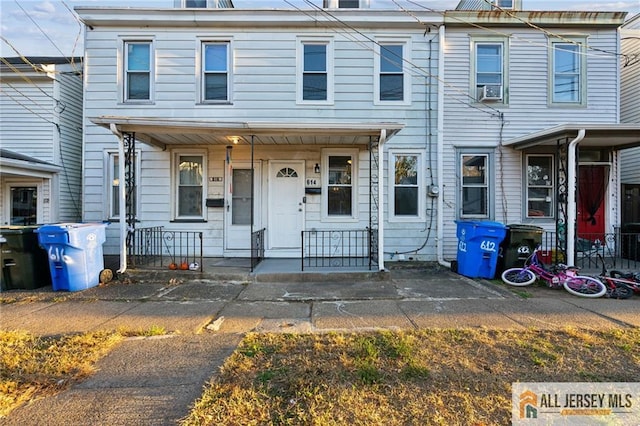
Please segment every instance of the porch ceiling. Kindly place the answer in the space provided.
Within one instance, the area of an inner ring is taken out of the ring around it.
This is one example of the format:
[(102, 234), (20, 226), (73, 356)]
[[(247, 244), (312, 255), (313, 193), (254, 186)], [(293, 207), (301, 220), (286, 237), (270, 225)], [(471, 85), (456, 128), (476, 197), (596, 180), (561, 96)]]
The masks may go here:
[(237, 140), (238, 144), (250, 144), (253, 135), (255, 145), (369, 145), (369, 137), (379, 137), (382, 130), (386, 130), (386, 138), (388, 139), (401, 130), (404, 125), (400, 123), (384, 122), (366, 122), (362, 123), (334, 122), (233, 122), (205, 120), (192, 120), (103, 116), (89, 119), (94, 123), (111, 130), (113, 124), (119, 132), (134, 132), (137, 140), (163, 148), (179, 145), (228, 145)]
[(558, 140), (571, 139), (575, 138), (581, 129), (585, 129), (585, 138), (578, 144), (582, 147), (599, 147), (603, 148), (610, 147), (620, 149), (630, 148), (640, 146), (640, 124), (636, 123), (631, 123), (627, 124), (565, 124), (553, 127), (508, 141), (503, 145), (512, 147), (516, 149), (524, 149), (536, 146), (545, 145), (556, 145)]

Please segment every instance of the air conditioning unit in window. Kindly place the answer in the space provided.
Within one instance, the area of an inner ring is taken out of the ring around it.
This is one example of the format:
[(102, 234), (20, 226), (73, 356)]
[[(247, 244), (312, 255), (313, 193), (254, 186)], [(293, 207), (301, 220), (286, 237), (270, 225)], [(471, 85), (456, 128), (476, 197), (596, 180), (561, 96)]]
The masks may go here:
[(484, 101), (495, 101), (502, 100), (502, 85), (485, 85), (480, 88), (480, 92), (479, 101), (483, 102)]

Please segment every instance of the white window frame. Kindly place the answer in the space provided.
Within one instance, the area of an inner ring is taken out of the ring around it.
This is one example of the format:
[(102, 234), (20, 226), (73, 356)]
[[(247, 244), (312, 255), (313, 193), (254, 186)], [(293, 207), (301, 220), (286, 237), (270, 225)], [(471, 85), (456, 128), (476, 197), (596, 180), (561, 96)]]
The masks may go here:
[[(233, 91), (232, 83), (233, 81), (233, 40), (226, 38), (213, 38), (209, 37), (200, 39), (198, 41), (196, 60), (198, 72), (197, 77), (197, 85), (199, 93), (198, 98), (200, 104), (215, 105), (228, 105), (232, 103)], [(205, 79), (205, 46), (209, 44), (226, 44), (227, 50), (227, 69), (226, 73), (227, 77), (227, 100), (213, 100), (205, 99), (205, 92), (206, 88)]]
[[(390, 221), (395, 222), (407, 222), (424, 221), (425, 217), (425, 210), (426, 188), (424, 182), (424, 157), (421, 151), (405, 149), (391, 149), (389, 152), (389, 177), (388, 181), (389, 187), (389, 194), (388, 198), (390, 217)], [(396, 187), (417, 187), (417, 215), (396, 215), (395, 208), (395, 191)], [(416, 185), (408, 185), (396, 184), (395, 180), (396, 164), (396, 158), (400, 156), (413, 156), (417, 157), (417, 162), (416, 166), (417, 174), (417, 181)]]
[[(494, 165), (494, 156), (492, 150), (472, 149), (459, 149), (457, 153), (457, 160), (456, 164), (458, 177), (457, 216), (462, 219), (490, 219), (494, 216), (495, 206), (495, 174), (493, 169)], [(463, 178), (463, 156), (482, 156), (486, 158), (485, 167), (485, 182), (481, 184), (469, 185), (464, 185)], [(464, 206), (464, 187), (484, 187), (487, 189), (486, 194), (486, 210), (485, 214), (465, 214), (463, 210)]]
[(472, 36), (471, 41), (471, 52), (470, 93), (476, 102), (480, 102), (481, 94), (481, 85), (478, 81), (478, 70), (477, 57), (479, 45), (501, 45), (502, 57), (501, 77), (502, 95), (502, 99), (495, 102), (504, 104), (508, 104), (509, 60), (509, 41), (506, 37), (498, 36), (494, 37), (480, 36)]
[[(53, 217), (53, 208), (60, 208), (59, 202), (55, 202), (51, 199), (54, 195), (52, 185), (52, 178), (46, 177), (41, 178), (26, 178), (23, 180), (19, 178), (8, 178), (4, 179), (4, 200), (7, 200), (4, 204), (4, 225), (10, 225), (12, 201), (11, 189), (21, 187), (36, 187), (36, 193), (38, 198), (36, 206), (36, 223), (39, 224), (46, 222), (44, 217), (45, 211), (44, 203), (48, 203), (49, 213), (49, 218)], [(45, 185), (49, 191), (48, 198), (44, 192)]]
[[(117, 159), (119, 155), (118, 151), (109, 150), (104, 153), (105, 187), (105, 192), (107, 195), (107, 201), (105, 215), (106, 219), (115, 221), (119, 220), (119, 211), (114, 210), (113, 182), (120, 177), (115, 175), (114, 167), (117, 163)], [(135, 168), (136, 204), (135, 206), (136, 218), (139, 218), (140, 198), (139, 186), (140, 178), (140, 159), (141, 151), (136, 150), (135, 155)]]
[[(567, 37), (557, 38), (553, 37), (549, 39), (549, 69), (548, 73), (549, 77), (548, 97), (549, 101), (549, 105), (555, 107), (559, 106), (578, 107), (586, 106), (587, 92), (587, 65), (585, 48), (586, 42), (586, 38), (582, 37)], [(556, 76), (562, 73), (556, 73), (555, 54), (560, 45), (574, 45), (578, 48), (574, 55), (578, 56), (577, 60), (580, 68), (578, 75), (579, 80), (578, 85), (578, 100), (563, 101), (555, 99), (555, 86)]]
[[(555, 194), (556, 190), (554, 174), (555, 168), (555, 159), (553, 154), (525, 154), (524, 175), (524, 192), (525, 190), (524, 198), (525, 202), (523, 210), (524, 212), (524, 217), (528, 219), (541, 220), (555, 219)], [(551, 183), (547, 185), (529, 185), (528, 173), (529, 159), (536, 157), (545, 157), (550, 159), (549, 179)], [(551, 207), (549, 216), (545, 216), (529, 215), (529, 201), (545, 201), (538, 198), (529, 198), (529, 188), (544, 188), (549, 190), (551, 200), (549, 202)]]
[[(297, 104), (304, 105), (334, 105), (334, 49), (333, 38), (330, 38), (326, 37), (301, 37), (297, 39), (297, 60), (296, 89), (297, 95), (296, 100)], [(306, 100), (303, 98), (304, 90), (303, 84), (305, 71), (304, 66), (304, 46), (313, 44), (326, 46), (326, 63), (327, 85), (327, 100)]]
[[(359, 189), (358, 180), (359, 176), (358, 172), (359, 168), (359, 153), (358, 149), (346, 149), (336, 148), (334, 149), (323, 149), (322, 152), (322, 199), (321, 206), (322, 212), (321, 216), (323, 222), (357, 222), (359, 215), (358, 193)], [(329, 205), (328, 201), (329, 183), (329, 156), (351, 156), (351, 189), (352, 187), (351, 196), (352, 197), (351, 204), (352, 208), (351, 215), (329, 215), (328, 210)]]
[[(120, 37), (118, 40), (118, 55), (120, 60), (118, 62), (119, 66), (118, 75), (118, 90), (121, 102), (128, 104), (141, 104), (146, 105), (153, 104), (155, 99), (155, 43), (153, 37), (129, 36), (131, 37)], [(129, 99), (128, 92), (128, 63), (127, 46), (130, 44), (149, 44), (150, 47), (149, 52), (150, 57), (149, 84), (149, 99)]]
[[(395, 38), (378, 38), (375, 40), (374, 51), (375, 60), (374, 61), (374, 97), (373, 101), (374, 105), (402, 105), (404, 106), (411, 105), (411, 70), (406, 66), (412, 62), (411, 54), (412, 50), (411, 40), (408, 38), (393, 37)], [(381, 49), (387, 45), (401, 45), (403, 48), (402, 66), (403, 78), (403, 100), (380, 100), (380, 92), (381, 64), (382, 58)]]
[[(207, 221), (207, 215), (206, 200), (207, 194), (207, 184), (208, 180), (207, 173), (208, 168), (207, 163), (207, 152), (202, 150), (177, 150), (172, 152), (171, 163), (172, 195), (172, 216), (174, 221)], [(202, 158), (202, 166), (203, 170), (202, 183), (201, 207), (202, 215), (189, 215), (179, 216), (179, 187), (180, 183), (179, 170), (179, 161), (181, 156), (198, 156)]]

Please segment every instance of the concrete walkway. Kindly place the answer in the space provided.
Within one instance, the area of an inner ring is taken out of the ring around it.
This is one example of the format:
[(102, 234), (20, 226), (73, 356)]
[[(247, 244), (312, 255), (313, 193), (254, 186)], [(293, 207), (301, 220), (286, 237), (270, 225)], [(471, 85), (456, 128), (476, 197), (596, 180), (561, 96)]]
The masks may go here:
[(98, 330), (163, 328), (172, 334), (164, 337), (128, 339), (98, 363), (98, 373), (66, 391), (19, 408), (0, 421), (4, 425), (172, 425), (187, 414), (191, 405), (201, 394), (203, 385), (215, 374), (246, 332), (314, 332), (389, 329), (480, 327), (507, 329), (528, 328), (556, 329), (568, 326), (603, 329), (612, 328), (640, 327), (640, 297), (623, 300), (578, 298), (563, 291), (539, 287), (511, 289), (483, 280), (472, 280), (444, 270), (403, 268), (384, 273), (324, 274), (266, 274), (255, 277), (222, 273), (204, 276), (168, 272), (127, 276), (107, 285), (73, 293), (52, 292), (50, 288), (30, 291), (12, 291), (0, 293), (1, 329), (6, 330), (22, 329), (40, 335), (54, 335)]

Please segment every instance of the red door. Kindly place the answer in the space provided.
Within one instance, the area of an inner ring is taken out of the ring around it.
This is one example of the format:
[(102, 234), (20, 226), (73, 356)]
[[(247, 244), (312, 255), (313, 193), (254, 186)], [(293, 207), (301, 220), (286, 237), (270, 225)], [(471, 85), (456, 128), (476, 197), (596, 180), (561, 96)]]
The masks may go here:
[(577, 216), (577, 231), (578, 237), (593, 241), (598, 240), (603, 241), (605, 229), (605, 196), (607, 187), (608, 171), (608, 166), (593, 165), (579, 166)]

